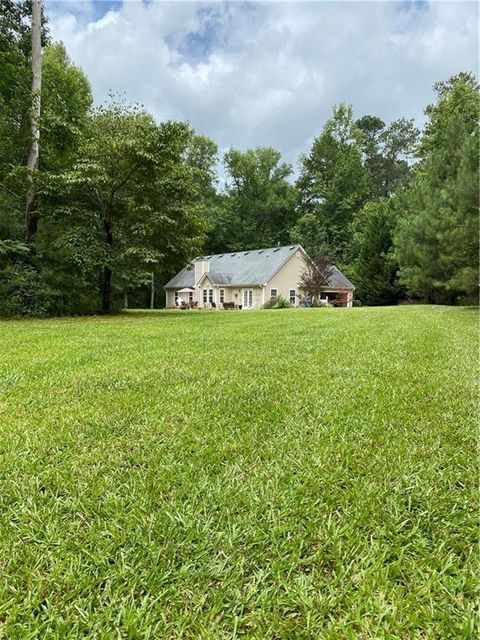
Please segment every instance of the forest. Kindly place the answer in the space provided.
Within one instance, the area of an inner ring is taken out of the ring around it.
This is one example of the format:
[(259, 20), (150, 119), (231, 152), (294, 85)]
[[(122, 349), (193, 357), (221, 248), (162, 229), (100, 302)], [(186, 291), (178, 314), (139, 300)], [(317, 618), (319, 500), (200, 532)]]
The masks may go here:
[[(330, 120), (320, 124), (310, 149), (293, 167), (274, 148), (229, 149), (221, 158), (216, 143), (184, 121), (158, 122), (141, 106), (114, 95), (103, 106), (94, 106), (88, 77), (70, 60), (64, 45), (51, 39), (45, 14), (41, 23), (41, 89), (34, 91), (31, 1), (2, 0), (0, 15), (0, 316), (48, 316), (115, 312), (125, 306), (148, 307), (154, 283), (153, 305), (163, 307), (163, 283), (196, 255), (300, 242), (311, 256), (328, 256), (356, 285), (357, 305), (391, 305), (406, 301), (446, 304), (468, 304), (476, 301), (478, 289), (479, 84), (469, 71), (438, 80), (433, 103), (425, 106), (425, 124), (421, 130), (407, 117), (387, 123), (374, 114), (357, 114), (349, 104), (333, 105)], [(32, 165), (31, 153), (36, 143), (38, 153)], [(32, 120), (37, 113), (36, 130), (32, 134)]]

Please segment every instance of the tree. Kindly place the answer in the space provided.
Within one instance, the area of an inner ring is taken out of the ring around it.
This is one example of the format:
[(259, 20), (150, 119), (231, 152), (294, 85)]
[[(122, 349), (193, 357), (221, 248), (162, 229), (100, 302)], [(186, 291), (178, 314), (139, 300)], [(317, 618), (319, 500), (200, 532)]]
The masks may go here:
[(463, 298), (476, 298), (478, 283), (478, 221), (479, 203), (478, 192), (479, 170), (479, 102), (478, 85), (474, 77), (468, 74), (460, 74), (446, 82), (435, 85), (438, 97), (436, 104), (428, 107), (426, 112), (429, 119), (418, 150), (421, 160), (416, 168), (410, 186), (397, 200), (398, 222), (394, 240), (396, 254), (400, 267), (400, 279), (410, 294), (430, 302), (455, 302)]
[(27, 175), (28, 185), (26, 202), (25, 225), (25, 236), (27, 243), (32, 242), (37, 229), (37, 217), (35, 211), (36, 188), (34, 175), (38, 168), (40, 129), (41, 95), (41, 73), (42, 69), (41, 58), (41, 23), (42, 7), (41, 0), (31, 0), (32, 6), (31, 39), (32, 43), (31, 58), (32, 79), (31, 92), (32, 101), (31, 106), (30, 126), (31, 136), (30, 147), (27, 159)]
[(290, 231), (290, 238), (292, 242), (300, 244), (309, 255), (314, 255), (325, 254), (329, 248), (327, 235), (321, 222), (313, 213), (307, 213), (298, 219), (296, 224)]
[(224, 161), (227, 176), (226, 193), (219, 200), (217, 214), (211, 234), (210, 246), (222, 251), (249, 249), (256, 246), (273, 246), (289, 242), (289, 229), (295, 220), (295, 189), (288, 181), (293, 169), (289, 164), (281, 162), (281, 154), (274, 149), (261, 147), (243, 152), (232, 149), (225, 154)]
[(362, 133), (361, 146), (364, 156), (364, 165), (370, 173), (372, 184), (373, 196), (379, 196), (383, 195), (384, 189), (383, 181), (384, 177), (384, 157), (382, 151), (382, 134), (384, 133), (386, 125), (380, 118), (370, 115), (366, 115), (354, 122), (356, 126)]
[(402, 118), (392, 122), (388, 127), (379, 117), (368, 115), (356, 120), (356, 125), (363, 133), (362, 149), (364, 154), (364, 164), (370, 174), (373, 187), (372, 196), (377, 197), (389, 197), (407, 183), (410, 173), (410, 161), (413, 156), (419, 133), (418, 129), (414, 126), (413, 121)]
[(193, 169), (198, 188), (198, 193), (205, 208), (208, 226), (208, 232), (205, 250), (210, 253), (215, 253), (216, 249), (223, 251), (221, 223), (221, 209), (222, 199), (217, 192), (218, 178), (217, 172), (218, 156), (218, 148), (215, 142), (205, 136), (194, 134), (191, 139), (186, 154), (187, 164)]
[(358, 255), (351, 268), (352, 276), (356, 286), (356, 295), (364, 305), (387, 305), (397, 303), (402, 293), (397, 276), (398, 264), (393, 255), (393, 240), (394, 218), (389, 200), (385, 199), (367, 203), (357, 221), (354, 232)]
[(320, 299), (320, 294), (328, 285), (333, 272), (333, 268), (329, 257), (319, 255), (311, 259), (308, 255), (304, 255), (304, 268), (301, 274), (299, 286), (314, 303)]
[[(101, 305), (103, 313), (110, 313), (112, 306), (112, 275), (116, 272), (119, 276), (130, 270), (154, 271), (160, 265), (165, 269), (177, 268), (199, 251), (204, 238), (205, 214), (199, 195), (199, 189), (195, 171), (186, 161), (186, 153), (193, 133), (185, 124), (168, 122), (158, 126), (146, 112), (119, 104), (95, 110), (91, 118), (88, 131), (81, 144), (78, 159), (72, 169), (52, 178), (54, 184), (50, 194), (59, 198), (56, 214), (65, 224), (70, 220), (74, 228), (80, 224), (102, 272)], [(75, 243), (78, 235), (74, 233), (70, 237)]]
[(299, 194), (298, 211), (302, 217), (306, 214), (313, 214), (318, 221), (318, 227), (326, 241), (329, 254), (340, 260), (348, 259), (350, 239), (350, 226), (355, 216), (369, 197), (372, 189), (369, 173), (362, 161), (362, 131), (353, 123), (352, 108), (342, 104), (334, 108), (333, 117), (327, 122), (321, 135), (315, 139), (310, 153), (301, 159), (301, 173), (297, 183)]
[[(25, 165), (30, 141), (30, 118), (32, 102), (31, 89), (31, 60), (32, 40), (31, 36), (32, 6), (31, 2), (26, 0), (1, 0), (0, 21), (0, 180), (0, 186), (13, 165)], [(41, 45), (45, 46), (48, 42), (48, 34), (45, 17), (42, 15)]]
[(458, 136), (463, 137), (472, 133), (478, 123), (479, 103), (478, 94), (479, 86), (475, 77), (469, 73), (462, 72), (446, 80), (435, 83), (433, 88), (437, 95), (437, 102), (427, 106), (425, 110), (428, 120), (417, 150), (417, 156), (423, 160), (428, 159), (433, 153), (450, 145), (452, 141), (452, 132)]
[(218, 180), (216, 168), (218, 160), (218, 148), (215, 142), (203, 135), (193, 134), (186, 150), (186, 158), (187, 164), (196, 170), (196, 177), (203, 197), (207, 200), (213, 200), (216, 194), (216, 187)]
[(71, 62), (63, 44), (57, 43), (45, 47), (42, 58), (42, 112), (41, 117), (42, 139), (42, 156), (39, 167), (41, 171), (60, 172), (71, 166), (76, 160), (80, 141), (88, 126), (92, 100), (91, 88), (88, 79), (82, 70)]
[(411, 161), (415, 151), (420, 132), (414, 125), (413, 120), (409, 120), (404, 117), (392, 122), (381, 134), (382, 150), (383, 163), (382, 161), (382, 169), (377, 180), (381, 181), (379, 195), (383, 197), (391, 196), (408, 183), (410, 176)]

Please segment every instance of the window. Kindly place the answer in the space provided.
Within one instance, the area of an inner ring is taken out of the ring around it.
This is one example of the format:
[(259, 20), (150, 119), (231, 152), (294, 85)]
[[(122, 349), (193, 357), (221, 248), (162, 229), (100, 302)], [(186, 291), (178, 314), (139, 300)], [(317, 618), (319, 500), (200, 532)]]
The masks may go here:
[(291, 305), (295, 305), (296, 303), (296, 293), (295, 289), (290, 289), (289, 292), (289, 301)]
[(211, 304), (213, 301), (213, 289), (203, 289), (203, 301), (204, 305), (208, 303), (207, 302)]
[(189, 292), (189, 302), (192, 302), (193, 300), (193, 292)]
[(276, 288), (272, 288), (270, 291), (270, 297), (272, 298), (276, 298), (278, 293)]
[(176, 304), (179, 297), (179, 295), (178, 291), (176, 291), (174, 292), (174, 296), (175, 304)]
[(224, 289), (220, 289), (219, 292), (219, 300), (223, 305), (225, 294), (225, 293)]

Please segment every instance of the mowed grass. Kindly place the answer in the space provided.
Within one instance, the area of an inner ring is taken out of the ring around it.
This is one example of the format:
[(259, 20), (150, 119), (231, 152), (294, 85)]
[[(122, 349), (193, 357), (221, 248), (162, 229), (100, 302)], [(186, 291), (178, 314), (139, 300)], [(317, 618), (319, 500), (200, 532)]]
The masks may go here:
[(228, 639), (455, 639), (476, 637), (474, 598), (478, 567), (475, 543), (478, 516), (476, 495), (477, 361), (477, 312), (473, 308), (417, 307), (239, 312), (194, 312), (132, 313), (120, 317), (0, 322), (0, 637), (11, 639), (55, 638)]

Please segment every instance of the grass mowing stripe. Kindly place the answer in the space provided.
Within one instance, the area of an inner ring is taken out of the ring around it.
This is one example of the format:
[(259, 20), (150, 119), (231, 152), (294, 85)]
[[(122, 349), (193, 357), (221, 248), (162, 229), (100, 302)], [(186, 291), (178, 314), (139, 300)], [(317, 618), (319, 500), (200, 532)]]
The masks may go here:
[(286, 310), (238, 313), (198, 312), (131, 313), (113, 318), (62, 319), (0, 322), (0, 563), (0, 637), (11, 638), (327, 638), (473, 638), (477, 523), (475, 440), (476, 426), (477, 312), (472, 309), (421, 306), (378, 309)]

